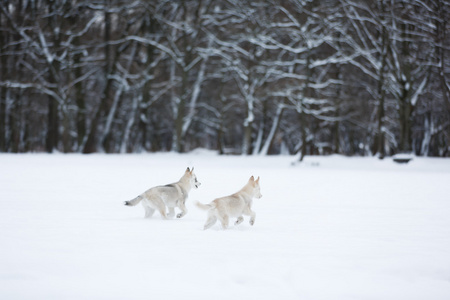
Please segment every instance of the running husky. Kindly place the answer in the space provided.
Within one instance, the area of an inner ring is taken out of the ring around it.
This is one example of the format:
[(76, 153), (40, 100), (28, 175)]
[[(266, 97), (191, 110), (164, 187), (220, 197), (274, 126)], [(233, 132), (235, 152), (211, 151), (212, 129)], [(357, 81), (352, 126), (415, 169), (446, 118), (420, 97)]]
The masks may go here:
[(223, 229), (227, 229), (230, 216), (231, 217), (237, 217), (235, 225), (242, 223), (244, 219), (242, 215), (250, 215), (250, 225), (254, 224), (256, 214), (251, 210), (252, 200), (254, 198), (261, 198), (262, 196), (260, 192), (259, 178), (255, 181), (254, 177), (252, 176), (244, 187), (238, 192), (228, 196), (216, 199), (209, 204), (203, 204), (196, 201), (196, 205), (200, 208), (208, 211), (208, 218), (204, 226), (204, 230), (208, 229), (216, 223), (217, 219), (221, 222)]
[[(175, 214), (175, 207), (178, 207), (182, 212), (177, 215), (177, 219), (186, 215), (187, 211), (185, 204), (188, 194), (192, 187), (198, 188), (201, 184), (197, 179), (196, 175), (193, 173), (194, 169), (193, 167), (191, 171), (188, 167), (184, 174), (178, 182), (162, 186), (158, 186), (151, 188), (134, 199), (129, 201), (125, 201), (125, 205), (130, 206), (134, 206), (141, 202), (145, 210), (145, 218), (149, 218), (154, 214), (155, 210), (159, 211), (163, 218), (167, 219), (168, 217), (172, 218)], [(170, 212), (166, 215), (166, 206)]]

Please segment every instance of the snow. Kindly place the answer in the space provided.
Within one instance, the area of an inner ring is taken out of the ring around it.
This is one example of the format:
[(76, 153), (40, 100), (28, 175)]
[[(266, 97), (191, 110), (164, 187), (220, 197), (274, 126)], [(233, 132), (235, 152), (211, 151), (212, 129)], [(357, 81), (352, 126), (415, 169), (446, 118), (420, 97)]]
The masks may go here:
[[(450, 299), (450, 159), (415, 158), (407, 164), (397, 164), (390, 159), (330, 157), (306, 157), (300, 165), (293, 156), (222, 156), (200, 149), (189, 154), (168, 153), (123, 155), (39, 154), (0, 154), (0, 299), (311, 299)], [(141, 206), (125, 207), (123, 201), (132, 199), (151, 186), (178, 181), (187, 166), (193, 167), (202, 187), (191, 192), (187, 204), (189, 211), (183, 219), (163, 220), (156, 212), (152, 219), (143, 219), (144, 211)], [(207, 203), (216, 197), (233, 193), (242, 187), (251, 175), (260, 176), (262, 199), (254, 199), (255, 225), (250, 227), (247, 216), (241, 225), (223, 231), (218, 224), (208, 230), (202, 231), (207, 214), (193, 206), (195, 200)]]

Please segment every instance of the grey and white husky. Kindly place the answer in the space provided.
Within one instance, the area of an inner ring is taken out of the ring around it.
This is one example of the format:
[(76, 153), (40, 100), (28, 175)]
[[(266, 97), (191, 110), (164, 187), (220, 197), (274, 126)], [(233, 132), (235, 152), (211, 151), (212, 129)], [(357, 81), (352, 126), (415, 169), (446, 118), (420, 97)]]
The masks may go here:
[[(150, 218), (157, 209), (162, 216), (164, 219), (171, 218), (175, 215), (175, 207), (178, 207), (181, 211), (181, 213), (177, 214), (177, 218), (180, 218), (187, 214), (187, 209), (185, 203), (189, 192), (193, 187), (198, 188), (201, 184), (194, 173), (194, 167), (191, 171), (188, 167), (184, 174), (178, 182), (162, 186), (158, 186), (151, 188), (138, 196), (134, 199), (129, 201), (125, 201), (125, 205), (130, 206), (134, 206), (141, 202), (145, 210), (145, 218)], [(166, 206), (168, 209), (168, 214), (166, 214)]]
[(251, 209), (253, 198), (261, 198), (262, 196), (260, 192), (259, 177), (256, 181), (252, 175), (251, 177), (245, 186), (239, 191), (229, 196), (218, 198), (214, 200), (209, 204), (203, 204), (196, 201), (196, 205), (200, 208), (208, 211), (208, 218), (204, 226), (204, 229), (208, 229), (216, 223), (217, 219), (221, 222), (223, 229), (228, 228), (229, 218), (232, 217), (238, 217), (234, 225), (238, 225), (244, 221), (243, 215), (247, 215), (250, 216), (250, 225), (254, 225), (256, 213)]

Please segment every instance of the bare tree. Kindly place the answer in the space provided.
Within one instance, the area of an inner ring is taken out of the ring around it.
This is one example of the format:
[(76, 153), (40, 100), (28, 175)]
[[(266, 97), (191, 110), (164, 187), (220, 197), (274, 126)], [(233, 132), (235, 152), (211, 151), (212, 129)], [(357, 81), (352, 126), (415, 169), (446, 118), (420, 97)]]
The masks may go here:
[(363, 1), (341, 0), (311, 1), (221, 1), (217, 0), (187, 1), (125, 1), (121, 0), (75, 1), (18, 1), (0, 1), (0, 151), (16, 152), (35, 151), (91, 152), (188, 151), (196, 147), (218, 149), (220, 153), (263, 154), (299, 153), (301, 160), (305, 155), (335, 153), (385, 156), (401, 151), (413, 151), (419, 155), (448, 156), (450, 144), (449, 39), (448, 2), (440, 0), (401, 0)]

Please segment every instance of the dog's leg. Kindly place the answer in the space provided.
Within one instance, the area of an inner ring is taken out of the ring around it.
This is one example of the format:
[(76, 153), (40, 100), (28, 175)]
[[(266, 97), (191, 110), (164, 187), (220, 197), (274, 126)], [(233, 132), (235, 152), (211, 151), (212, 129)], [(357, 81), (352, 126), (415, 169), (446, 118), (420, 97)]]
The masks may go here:
[(159, 209), (159, 211), (161, 215), (164, 219), (168, 219), (166, 213), (165, 208), (161, 209)]
[(181, 218), (185, 215), (187, 214), (187, 209), (183, 201), (180, 201), (178, 204), (178, 206), (182, 212), (177, 215), (177, 218)]
[(210, 213), (206, 222), (204, 226), (204, 230), (205, 230), (211, 227), (216, 223), (217, 219), (214, 215), (215, 214)]
[(244, 220), (243, 216), (239, 216), (236, 221), (235, 224), (236, 225), (237, 225), (241, 224)]
[(148, 206), (144, 206), (145, 210), (145, 218), (149, 218), (154, 214), (155, 210)]
[(244, 210), (243, 214), (250, 216), (250, 219), (249, 224), (253, 226), (255, 221), (256, 214), (248, 207)]
[(223, 230), (224, 229), (227, 229), (229, 221), (229, 219), (228, 215), (223, 215), (219, 216), (219, 219), (222, 225)]
[(161, 216), (165, 219), (167, 219), (166, 211), (166, 207), (164, 202), (161, 198), (154, 196), (156, 197), (152, 197), (151, 201), (154, 207), (160, 212)]
[(175, 209), (171, 207), (168, 208), (169, 212), (167, 216), (170, 218), (173, 218), (175, 215)]
[(167, 216), (166, 211), (164, 206), (163, 208), (159, 208), (159, 211), (161, 215), (164, 219), (168, 219)]

